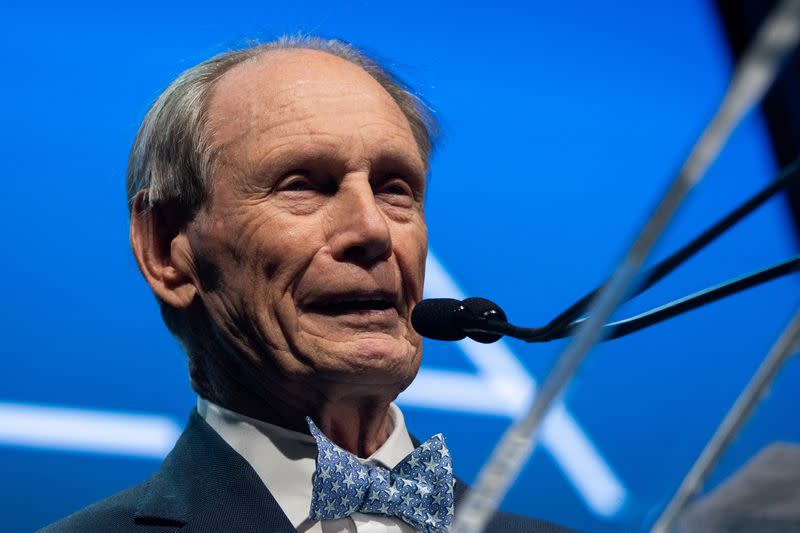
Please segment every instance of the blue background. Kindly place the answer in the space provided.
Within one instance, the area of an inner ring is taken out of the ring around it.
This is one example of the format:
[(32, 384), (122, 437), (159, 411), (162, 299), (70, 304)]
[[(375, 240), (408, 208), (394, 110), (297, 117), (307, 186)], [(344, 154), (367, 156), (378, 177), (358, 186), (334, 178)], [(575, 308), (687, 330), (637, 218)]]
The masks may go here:
[[(428, 99), (444, 126), (445, 138), (433, 162), (427, 207), (431, 249), (464, 292), (499, 301), (516, 324), (542, 325), (609, 274), (720, 101), (733, 65), (712, 3), (684, 0), (666, 2), (421, 3), (248, 3), (233, 1), (217, 4), (198, 2), (58, 5), (32, 3), (7, 7), (0, 39), (4, 55), (0, 135), (4, 164), (0, 278), (4, 283), (0, 401), (10, 405), (47, 405), (164, 415), (182, 425), (195, 401), (179, 346), (167, 332), (129, 251), (124, 176), (129, 147), (148, 105), (178, 73), (215, 53), (286, 33), (304, 32), (344, 38), (381, 58)], [(546, 452), (538, 448), (503, 507), (587, 531), (640, 531), (651, 524), (799, 302), (797, 277), (791, 276), (593, 350), (564, 402), (627, 491), (626, 505), (609, 517), (593, 512)], [(146, 477), (160, 464), (156, 459), (28, 447), (6, 442), (0, 448), (0, 531), (30, 531)], [(622, 309), (622, 317), (786, 258), (797, 249), (784, 200), (774, 200), (661, 284)], [(772, 179), (777, 171), (761, 117), (754, 113), (739, 128), (658, 247), (653, 259), (661, 258)], [(471, 482), (510, 419), (490, 414), (406, 406), (407, 424), (420, 438), (441, 431), (448, 437), (457, 474)], [(794, 359), (711, 479), (712, 487), (768, 442), (800, 439), (796, 410), (800, 364)], [(507, 344), (531, 376), (542, 380), (566, 343), (530, 346), (511, 341)], [(426, 344), (423, 366), (475, 375), (478, 371), (454, 345), (432, 342)]]

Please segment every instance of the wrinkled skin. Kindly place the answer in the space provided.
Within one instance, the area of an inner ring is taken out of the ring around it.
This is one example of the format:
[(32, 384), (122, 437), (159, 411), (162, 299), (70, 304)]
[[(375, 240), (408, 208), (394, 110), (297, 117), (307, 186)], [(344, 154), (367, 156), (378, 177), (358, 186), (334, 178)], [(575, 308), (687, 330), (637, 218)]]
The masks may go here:
[(199, 297), (218, 333), (233, 348), (213, 355), (217, 370), (211, 377), (216, 401), (248, 415), (300, 429), (303, 415), (312, 414), (322, 429), (341, 445), (362, 456), (374, 452), (388, 435), (387, 405), (414, 379), (420, 364), (421, 339), (410, 326), (410, 310), (421, 299), (427, 243), (423, 208), (426, 168), (406, 118), (387, 92), (363, 70), (337, 57), (311, 50), (274, 51), (232, 69), (221, 78), (214, 89), (209, 110), (209, 130), (219, 154), (206, 203), (189, 225), (169, 242), (172, 282), (160, 284), (136, 255), (155, 292), (174, 307), (187, 307)]

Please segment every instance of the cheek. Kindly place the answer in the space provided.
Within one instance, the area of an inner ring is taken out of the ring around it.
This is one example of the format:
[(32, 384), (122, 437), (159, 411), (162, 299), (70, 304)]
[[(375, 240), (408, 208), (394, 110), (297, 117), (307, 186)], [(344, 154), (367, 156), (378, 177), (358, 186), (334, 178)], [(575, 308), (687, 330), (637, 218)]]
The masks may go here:
[(408, 296), (416, 302), (422, 297), (422, 292), (427, 252), (427, 230), (425, 224), (421, 222), (403, 228), (395, 233), (394, 242), (395, 251)]
[(293, 299), (293, 289), (319, 248), (319, 232), (291, 215), (252, 209), (227, 212), (228, 216), (222, 216), (197, 239), (209, 264), (205, 269), (216, 273), (204, 277), (216, 280), (212, 289), (206, 292), (209, 310), (218, 322), (224, 325), (234, 339), (241, 339), (256, 352), (260, 352), (259, 346), (267, 345), (279, 349), (288, 349), (286, 332), (296, 329), (296, 310)]
[(276, 289), (285, 289), (286, 285), (309, 260), (319, 239), (312, 230), (313, 225), (300, 223), (297, 218), (274, 209), (253, 207), (236, 222), (226, 225), (227, 238), (233, 245), (232, 255), (237, 256), (243, 268), (242, 275), (259, 278), (251, 281), (277, 283)]
[(266, 269), (265, 274), (270, 281), (276, 283), (276, 288), (283, 292), (291, 289), (325, 243), (321, 225), (319, 221), (291, 216), (276, 216), (271, 219), (269, 224), (261, 228), (259, 241), (261, 244), (254, 247), (260, 249), (256, 252), (260, 255), (262, 264)]

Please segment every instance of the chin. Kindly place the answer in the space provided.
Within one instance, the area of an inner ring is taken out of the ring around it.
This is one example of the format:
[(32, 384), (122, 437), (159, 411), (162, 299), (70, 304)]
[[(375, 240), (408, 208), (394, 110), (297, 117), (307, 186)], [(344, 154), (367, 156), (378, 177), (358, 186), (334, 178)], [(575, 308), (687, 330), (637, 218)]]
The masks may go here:
[(417, 374), (420, 362), (420, 349), (404, 339), (388, 338), (367, 338), (351, 340), (345, 343), (338, 343), (334, 346), (327, 346), (326, 355), (327, 369), (319, 369), (331, 379), (342, 382), (388, 386), (392, 385), (398, 387), (398, 392), (406, 388)]

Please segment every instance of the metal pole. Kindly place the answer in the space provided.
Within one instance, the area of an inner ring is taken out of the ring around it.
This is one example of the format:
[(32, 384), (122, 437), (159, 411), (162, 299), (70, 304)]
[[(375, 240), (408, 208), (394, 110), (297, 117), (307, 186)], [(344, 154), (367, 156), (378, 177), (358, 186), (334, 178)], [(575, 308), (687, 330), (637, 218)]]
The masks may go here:
[(692, 187), (699, 182), (703, 174), (716, 157), (733, 129), (750, 109), (756, 105), (773, 81), (784, 58), (793, 50), (800, 36), (800, 0), (784, 0), (765, 21), (738, 67), (719, 108), (691, 151), (681, 169), (614, 274), (592, 303), (588, 311), (589, 317), (580, 327), (575, 338), (558, 360), (533, 401), (527, 414), (509, 428), (480, 472), (474, 487), (465, 498), (451, 530), (457, 533), (476, 533), (483, 530), (532, 452), (539, 427), (553, 403), (557, 401), (593, 345), (600, 340), (603, 327), (629, 290), (647, 255)]
[(734, 437), (738, 434), (751, 415), (787, 360), (796, 353), (800, 342), (800, 308), (782, 333), (730, 410), (686, 476), (661, 515), (651, 529), (651, 533), (667, 533), (696, 492), (700, 488), (716, 465), (720, 457)]

